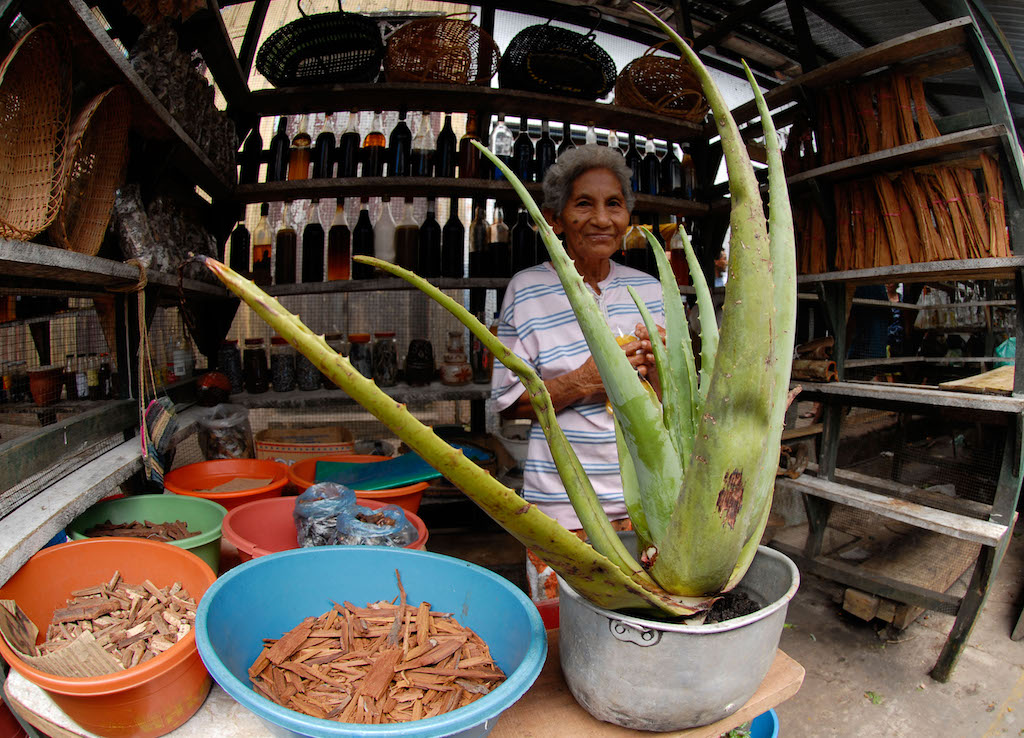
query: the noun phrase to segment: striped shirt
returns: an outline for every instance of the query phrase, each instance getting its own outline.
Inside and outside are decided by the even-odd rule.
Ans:
[[[565,374],[581,366],[590,356],[589,348],[552,264],[546,263],[516,273],[508,285],[499,317],[498,336],[504,344],[533,367],[544,381]],[[612,417],[602,402],[570,405],[557,414],[557,420],[580,460],[605,510],[613,520],[627,515],[623,499]],[[642,318],[627,288],[633,286],[659,326],[664,324],[664,307],[660,282],[647,274],[611,261],[608,277],[599,283],[600,295],[592,292],[614,335],[631,335]],[[524,497],[571,531],[581,526],[564,490],[541,428],[535,419],[529,435],[528,453],[524,468]],[[493,373],[491,396],[499,412],[514,404],[524,391],[522,385],[514,374],[496,360]]]

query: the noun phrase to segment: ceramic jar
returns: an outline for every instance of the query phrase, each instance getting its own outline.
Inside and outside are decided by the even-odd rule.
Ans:
[[[416,338],[410,341],[406,356],[405,373],[405,381],[412,386],[425,386],[433,380],[435,369],[433,347],[429,340]]]
[[[450,330],[448,334],[443,362],[440,368],[440,375],[442,384],[453,386],[465,385],[472,380],[472,368],[467,358],[464,345],[463,330]]]

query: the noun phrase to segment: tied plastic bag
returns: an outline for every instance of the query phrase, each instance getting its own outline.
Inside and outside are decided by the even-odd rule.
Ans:
[[[995,366],[1005,366],[1015,364],[1016,344],[1016,338],[1012,337],[999,344],[995,349],[995,355],[1008,360],[1004,361],[994,362]]]
[[[406,516],[402,508],[392,504],[388,504],[376,509],[355,505],[337,518],[337,543],[345,545],[372,545],[398,547],[406,546],[416,540],[417,534],[415,527]]]
[[[254,444],[248,409],[239,405],[227,404],[219,404],[210,408],[204,409],[198,419],[198,443],[205,460],[254,458]]]
[[[355,491],[337,483],[325,482],[312,485],[296,498],[293,516],[295,523],[299,547],[308,547],[330,545],[337,543],[337,523],[342,516],[352,514],[351,510],[356,507]]]

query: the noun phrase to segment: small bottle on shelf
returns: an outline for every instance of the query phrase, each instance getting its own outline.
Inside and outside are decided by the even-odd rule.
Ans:
[[[288,176],[289,181],[308,179],[311,160],[311,151],[312,139],[307,129],[308,123],[308,116],[304,115],[300,117],[298,133],[292,139],[289,153]]]
[[[289,211],[290,202],[285,202],[282,212],[281,223],[275,238],[275,251],[274,274],[276,284],[292,284],[296,283],[297,249],[297,234],[291,222]]]
[[[542,121],[541,137],[537,142],[535,147],[536,175],[536,181],[542,182],[547,171],[555,161],[557,154],[556,146],[550,134],[549,125],[549,121],[546,119]]]
[[[250,394],[259,394],[267,392],[269,388],[269,378],[268,361],[264,339],[257,337],[245,338],[245,344],[242,360],[246,392]]]
[[[248,229],[244,226],[244,217],[232,232],[229,241],[228,263],[231,269],[248,279],[250,270],[250,258],[251,238]]]
[[[647,137],[645,145],[645,153],[641,164],[640,181],[640,191],[646,194],[655,195],[659,195],[660,166],[661,162],[657,155],[655,145],[652,137]]]
[[[334,160],[335,140],[333,115],[329,112],[325,117],[322,129],[316,139],[313,150],[313,168],[312,175],[314,179],[329,178],[334,177]]]
[[[270,384],[274,392],[287,392],[293,390],[296,385],[295,360],[296,353],[294,348],[290,346],[285,338],[276,335],[271,338],[269,365]]]
[[[681,196],[685,199],[694,200],[697,183],[696,169],[694,160],[691,154],[686,149],[681,160],[682,180],[682,189]]]
[[[268,182],[285,180],[288,174],[290,142],[287,133],[288,118],[284,116],[279,116],[277,126],[277,130],[270,143],[268,155],[268,164],[266,178]]]
[[[387,176],[410,176],[410,157],[412,142],[412,134],[406,122],[406,109],[400,109],[398,120],[390,135],[388,143]]]
[[[90,353],[88,357],[87,372],[87,385],[88,399],[94,401],[101,399],[101,394],[99,376],[99,361],[96,353]]]
[[[239,160],[238,179],[239,184],[252,184],[259,182],[259,171],[263,153],[262,148],[263,144],[259,129],[259,117],[245,140]]]
[[[361,154],[362,167],[361,177],[379,177],[383,176],[384,163],[387,157],[386,144],[386,139],[382,129],[381,112],[375,110],[369,133],[363,139]]]
[[[431,125],[429,112],[423,111],[416,135],[412,142],[411,159],[411,175],[418,177],[429,177],[433,175],[434,138]]]
[[[380,214],[374,228],[374,255],[382,260],[395,263],[396,259],[395,244],[395,237],[396,225],[388,196],[384,197]]]
[[[431,197],[427,201],[427,209],[426,216],[419,229],[418,260],[418,268],[417,273],[423,278],[432,278],[441,276],[441,244],[442,238],[441,227],[436,218],[435,214],[436,210],[435,199]]]
[[[562,121],[562,137],[557,150],[557,156],[560,156],[567,151],[575,147],[575,144],[572,139],[571,124],[569,121]]]
[[[669,141],[665,155],[661,158],[659,180],[659,193],[665,196],[680,197],[683,193],[682,168],[680,160],[675,153],[676,145]]]
[[[642,167],[643,158],[636,146],[635,135],[632,131],[629,135],[629,144],[625,156],[626,165],[631,169],[631,187],[634,192],[640,192],[640,174]]]
[[[324,282],[324,248],[325,234],[319,216],[319,200],[312,200],[308,219],[303,231],[302,242],[302,268],[301,281],[305,283]]]
[[[339,138],[335,157],[337,162],[337,176],[341,178],[351,178],[358,176],[358,166],[360,159],[360,146],[361,140],[357,128],[358,112],[354,110],[349,113],[346,129]]]
[[[504,221],[502,207],[496,205],[494,209],[494,221],[488,228],[488,253],[489,271],[488,276],[495,277],[509,277],[511,269],[511,258],[510,229]]]
[[[624,236],[625,265],[646,272],[648,260],[648,244],[645,235],[639,225],[639,216],[634,214],[631,218],[631,226]]]
[[[99,359],[99,371],[100,399],[107,400],[111,399],[114,395],[112,365],[109,353],[101,353]]]
[[[75,354],[75,371],[76,393],[77,398],[83,400],[88,398],[87,358],[85,354]],[[161,363],[157,361],[158,367]]]
[[[455,197],[450,199],[449,216],[442,230],[441,273],[443,277],[461,278],[465,277],[465,229],[458,215],[458,201]]]
[[[65,392],[65,399],[70,400],[75,400],[79,399],[77,388],[76,373],[77,375],[77,366],[75,360],[75,355],[70,353],[65,355],[65,363],[62,376]]]
[[[595,128],[593,122],[589,122],[585,134],[585,145],[597,145],[597,137]]]
[[[475,113],[468,113],[465,132],[459,142],[459,150],[458,157],[459,161],[458,174],[459,178],[479,178],[481,174],[481,161],[482,155],[478,149],[473,145],[473,141],[480,142],[477,127],[477,119]]]
[[[260,207],[260,217],[254,230],[252,238],[252,279],[258,286],[270,286],[272,282],[272,233],[267,218],[269,211],[269,203],[262,203]]]
[[[368,198],[364,197],[360,201],[360,212],[352,232],[352,257],[359,255],[374,256],[374,229],[369,216],[368,207]],[[367,279],[373,276],[374,269],[370,266],[353,261],[352,266],[352,279]]]
[[[513,146],[513,136],[505,121],[504,116],[500,116],[491,134],[490,143],[490,150],[496,157],[507,165],[511,166],[511,162]],[[495,167],[493,177],[496,180],[504,179],[504,175]]]
[[[683,232],[684,224],[682,218],[677,216],[675,227],[673,234],[669,241],[668,248],[668,252],[669,260],[677,285],[690,285],[688,264],[687,263],[683,239]]]
[[[332,281],[341,281],[351,279],[351,250],[352,234],[346,218],[344,198],[337,198],[335,217],[329,228],[327,240],[327,280]]]
[[[521,208],[514,224],[511,229],[511,273],[515,274],[522,270],[538,264],[537,242],[536,235],[533,229],[527,211]]]
[[[446,114],[442,128],[437,137],[434,159],[434,176],[441,178],[451,178],[455,177],[457,155],[457,144],[451,121],[451,114]]]
[[[403,216],[396,226],[394,233],[395,264],[414,272],[418,270],[418,254],[419,226],[416,222],[413,215],[413,198],[406,198]]]
[[[533,182],[534,160],[534,145],[528,131],[528,120],[525,116],[521,116],[519,130],[514,142],[512,157],[512,168],[518,178],[524,182]]]
[[[610,129],[607,138],[607,147],[613,150],[621,151],[620,146],[619,139],[617,133],[614,129]]]
[[[489,276],[489,269],[487,263],[488,228],[484,208],[478,205],[475,209],[473,218],[470,225],[469,278],[477,278]]]
[[[491,371],[492,367],[491,352],[475,334],[470,334],[470,342],[469,359],[472,372],[472,382],[476,384],[488,384],[491,380]],[[486,325],[486,314],[481,310],[475,315],[481,323]]]

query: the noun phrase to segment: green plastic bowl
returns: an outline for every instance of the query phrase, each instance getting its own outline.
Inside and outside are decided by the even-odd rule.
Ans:
[[[71,540],[90,539],[85,534],[85,530],[108,520],[114,523],[142,522],[146,520],[156,523],[172,522],[178,519],[186,522],[190,531],[200,531],[200,535],[169,543],[198,555],[217,574],[219,570],[222,524],[226,509],[219,504],[207,499],[170,494],[153,494],[124,497],[101,502],[92,506],[73,521],[65,530]]]

